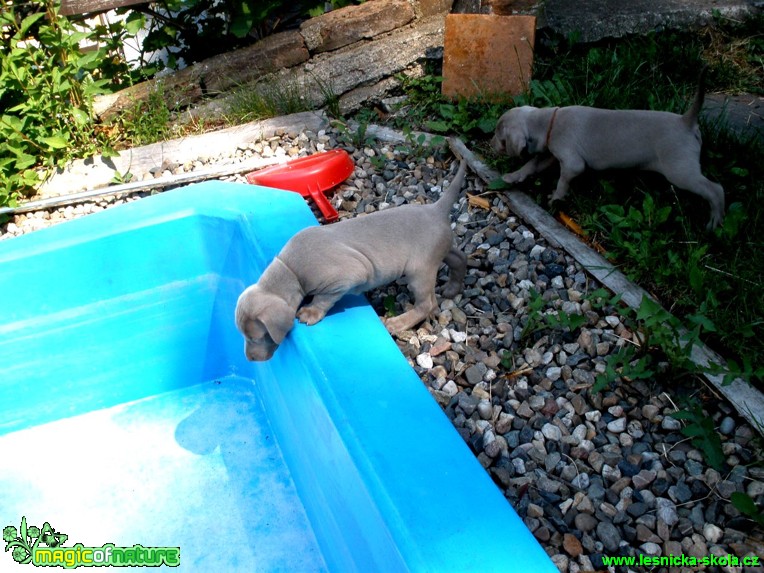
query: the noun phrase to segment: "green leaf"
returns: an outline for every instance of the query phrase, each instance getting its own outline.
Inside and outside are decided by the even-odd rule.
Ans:
[[[81,109],[77,108],[71,108],[71,114],[74,120],[78,125],[83,126],[88,124],[90,120],[88,113]]]
[[[495,190],[506,189],[510,187],[500,176],[490,182],[487,187],[490,190]]]
[[[68,138],[61,136],[50,136],[40,138],[41,141],[46,144],[53,149],[62,149],[66,148],[69,144]]]
[[[449,132],[450,126],[447,122],[439,120],[432,120],[425,123],[426,127],[430,130],[439,133]]]
[[[667,206],[657,211],[654,222],[656,225],[664,223],[668,220],[672,210],[670,206]]]
[[[18,152],[14,166],[15,170],[21,171],[37,164],[38,159],[34,156],[23,152]]]
[[[23,184],[29,187],[33,187],[40,183],[40,177],[37,171],[33,169],[26,169],[22,174],[21,180],[23,181]]]
[[[93,51],[83,54],[77,61],[77,65],[82,68],[88,69],[92,69],[92,67],[97,67],[103,59],[101,55],[97,51]]]
[[[654,318],[657,315],[659,315],[665,312],[663,308],[655,301],[645,295],[642,300],[638,309],[636,319],[644,321]]]
[[[493,118],[482,118],[477,121],[476,127],[481,131],[486,134],[492,134],[495,130],[497,122],[497,119]]]
[[[230,31],[236,38],[245,38],[252,28],[255,18],[250,5],[246,0],[239,3],[239,10],[232,19],[230,26]]]
[[[125,21],[125,28],[129,35],[133,35],[137,34],[145,25],[145,17],[142,13],[135,11],[131,11]]]
[[[698,315],[689,315],[687,318],[689,322],[700,327],[702,331],[711,332],[716,332],[717,330],[715,325],[709,318],[704,315],[696,314]]]
[[[670,415],[676,419],[685,420],[688,422],[681,430],[682,434],[690,438],[693,445],[701,451],[707,463],[715,469],[719,470],[723,467],[725,459],[719,434],[714,429],[713,421],[704,414],[700,405],[697,403],[687,410],[679,411]]]
[[[753,499],[745,493],[735,492],[730,497],[731,504],[742,513],[754,520],[758,525],[764,526],[764,514],[757,506]]]
[[[39,12],[41,13],[32,14],[26,17],[22,22],[19,28],[18,37],[21,38],[25,38],[27,33],[32,26],[40,19],[45,16],[45,12]]]
[[[704,280],[705,274],[696,266],[692,266],[689,270],[688,278],[689,280],[690,286],[695,293],[702,293],[704,286]]]
[[[439,107],[439,112],[442,117],[446,119],[453,119],[456,114],[456,107],[451,104],[441,104]]]

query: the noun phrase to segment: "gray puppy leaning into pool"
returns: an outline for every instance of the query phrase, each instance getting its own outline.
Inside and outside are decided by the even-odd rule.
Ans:
[[[248,287],[238,299],[235,314],[236,325],[245,338],[245,354],[248,360],[259,361],[268,360],[292,328],[295,317],[308,326],[320,321],[341,297],[348,293],[358,294],[389,283],[405,276],[414,298],[414,307],[398,316],[384,320],[389,332],[397,333],[408,329],[425,319],[437,306],[435,291],[439,267],[444,261],[449,268],[449,279],[442,291],[444,297],[451,298],[460,292],[466,270],[466,256],[454,246],[449,214],[463,184],[466,171],[466,163],[463,159],[453,180],[436,203],[424,205],[406,205],[343,221],[331,225],[309,227],[294,235],[265,270],[257,283]],[[309,305],[299,308],[307,296],[313,297]]]

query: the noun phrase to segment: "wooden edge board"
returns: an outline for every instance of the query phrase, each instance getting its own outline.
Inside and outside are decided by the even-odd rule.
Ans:
[[[511,191],[504,194],[511,209],[544,236],[550,243],[566,250],[583,268],[614,293],[622,295],[622,300],[633,309],[638,309],[644,296],[655,300],[649,293],[631,281],[598,253],[587,246],[524,193]],[[742,417],[748,421],[759,433],[764,433],[764,395],[749,383],[740,378],[736,378],[728,385],[723,384],[723,375],[703,374],[704,378],[719,392],[728,399]],[[458,138],[450,137],[447,142],[455,154],[466,159],[470,167],[484,182],[489,183],[499,177],[499,173],[491,169],[484,163]],[[724,360],[720,355],[703,344],[695,344],[692,349],[690,358],[697,365],[704,367],[713,364],[724,366]]]
[[[182,163],[196,160],[201,157],[212,157],[233,152],[240,146],[271,137],[279,131],[309,130],[318,131],[328,126],[328,119],[323,112],[299,112],[291,115],[257,121],[209,132],[124,150],[115,157],[98,156],[72,161],[64,169],[50,177],[37,191],[40,198],[69,194],[110,185],[117,175],[122,176],[128,172],[140,178],[152,168],[161,167],[165,162]]]
[[[8,207],[0,208],[0,215],[13,215],[32,211],[48,209],[81,202],[100,197],[134,193],[156,189],[171,187],[253,171],[276,164],[285,163],[288,159],[287,155],[279,158],[254,158],[243,162],[147,180],[90,189],[76,193],[53,197],[24,203],[16,207]]]

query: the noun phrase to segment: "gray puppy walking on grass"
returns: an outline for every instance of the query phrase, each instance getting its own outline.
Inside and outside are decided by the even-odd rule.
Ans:
[[[700,75],[698,90],[693,103],[686,113],[680,115],[668,112],[641,110],[610,110],[581,106],[542,108],[524,106],[508,110],[499,120],[491,144],[494,151],[516,157],[526,152],[534,156],[518,170],[503,176],[505,183],[514,184],[559,162],[560,175],[556,189],[550,199],[550,203],[563,199],[568,192],[570,181],[588,168],[597,170],[631,168],[659,172],[678,188],[690,191],[705,199],[709,203],[711,214],[708,229],[721,225],[724,216],[725,200],[723,188],[702,175],[700,166],[701,140],[698,118],[704,99],[704,70]]]
[[[245,338],[245,354],[248,360],[259,361],[268,360],[293,326],[295,316],[304,324],[313,325],[320,321],[339,299],[347,293],[358,294],[405,276],[414,298],[414,306],[407,312],[384,321],[389,332],[396,333],[409,329],[423,320],[437,307],[435,292],[438,270],[443,261],[449,268],[449,279],[442,291],[444,297],[451,298],[460,292],[466,270],[466,256],[454,246],[449,214],[463,184],[466,171],[466,161],[462,160],[454,179],[437,202],[425,205],[406,205],[347,220],[331,225],[306,228],[292,237],[263,273],[257,283],[248,287],[238,299],[235,314],[236,325]],[[308,306],[299,307],[307,296],[314,297]]]

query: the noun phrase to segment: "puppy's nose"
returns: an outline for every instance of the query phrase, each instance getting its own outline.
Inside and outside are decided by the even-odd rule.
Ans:
[[[245,352],[246,358],[250,361],[260,361],[264,359],[257,353],[255,352]]]

